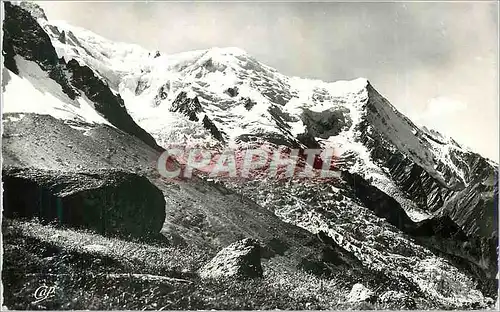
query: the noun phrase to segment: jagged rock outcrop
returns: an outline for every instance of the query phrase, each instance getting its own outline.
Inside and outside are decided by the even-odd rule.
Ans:
[[[424,236],[428,237],[433,236],[449,239],[450,238],[460,241],[467,241],[467,236],[460,228],[449,216],[438,216],[418,222],[412,220],[401,206],[396,200],[370,184],[358,174],[353,174],[343,171],[342,176],[343,180],[350,186],[352,190],[365,206],[371,210],[379,217],[383,218],[402,231],[413,236]]]
[[[297,136],[297,140],[306,147],[308,148],[315,149],[320,149],[321,147],[321,145],[312,134],[308,131],[304,132],[306,133],[298,134]]]
[[[170,111],[183,113],[185,115],[192,121],[197,121],[199,120],[197,116],[198,113],[203,112],[202,108],[197,97],[191,98],[188,97],[186,92],[182,91],[178,95],[171,105]]]
[[[125,132],[137,137],[156,150],[163,150],[156,143],[152,136],[143,129],[139,127],[128,113],[126,109],[123,101],[119,94],[115,95],[110,89],[108,85],[95,75],[94,71],[85,65],[81,66],[76,60],[73,59],[68,62],[66,67],[71,76],[71,84],[83,91],[88,98],[95,104],[95,109],[114,125]]]
[[[269,133],[265,133],[257,135],[258,134],[243,134],[237,137],[235,141],[239,143],[243,142],[250,143],[256,143],[258,144],[269,143],[273,144],[277,146],[284,146],[294,148],[300,148],[301,144],[297,141],[279,133],[271,132]]]
[[[183,114],[189,118],[189,120],[197,122],[199,121],[198,114],[204,111],[197,97],[191,98],[188,97],[186,92],[182,91],[178,95],[174,101],[173,101],[169,110],[172,112],[178,112]],[[217,127],[209,117],[205,114],[202,120],[202,124],[204,128],[208,130],[215,139],[221,142],[225,142],[223,134]],[[163,100],[167,98],[167,92],[169,87],[170,87],[168,83],[159,89],[158,93],[155,97],[155,103],[159,104]]]
[[[399,112],[368,83],[367,90],[368,98],[365,104],[366,112],[361,123],[356,126],[360,134],[359,140],[369,148],[372,158],[383,167],[387,168],[390,175],[400,190],[406,194],[420,209],[434,213],[447,215],[464,230],[466,234],[483,237],[498,237],[497,228],[497,215],[493,205],[495,178],[497,171],[486,159],[475,153],[462,151],[457,143],[450,139],[448,157],[440,159],[430,153],[444,145],[431,131],[417,128],[410,120]],[[462,174],[457,174],[454,170],[460,170]],[[397,120],[400,124],[395,124]]]
[[[323,243],[324,245],[319,253],[311,254],[303,258],[298,265],[298,268],[304,270],[309,273],[319,276],[327,276],[333,277],[336,271],[362,266],[362,263],[353,254],[348,252],[337,244],[337,243],[324,232],[320,231],[316,235],[319,241]]]
[[[339,110],[332,109],[326,110],[322,112],[317,112],[306,109],[304,109],[301,117],[302,121],[306,126],[308,131],[311,135],[315,137],[319,137],[323,139],[327,139],[331,136],[335,136],[339,134],[341,130],[348,128],[352,125],[352,121],[349,116],[349,111],[346,109],[337,109]]]
[[[236,97],[238,94],[238,87],[236,86],[232,88],[228,88],[225,92],[227,94],[231,97]]]
[[[37,218],[47,221],[54,221],[67,225],[92,229],[100,233],[108,234],[131,235],[137,237],[145,237],[157,235],[161,230],[165,217],[165,202],[162,192],[153,185],[145,178],[138,175],[117,170],[94,170],[86,172],[69,172],[29,168],[19,168],[11,167],[2,169],[2,177],[4,192],[3,206],[5,217]]]
[[[277,127],[282,131],[289,134],[291,126],[287,123],[295,121],[290,115],[283,111],[281,107],[277,105],[273,105],[268,108],[268,111],[270,115],[276,123]]]
[[[140,95],[143,91],[150,87],[149,84],[149,82],[145,80],[141,80],[141,78],[137,83],[137,85],[134,92],[136,95]],[[160,103],[155,101],[155,104],[158,105]],[[156,97],[155,95],[155,99],[156,101]]]
[[[155,95],[154,102],[156,106],[160,105],[160,103],[168,97],[168,93],[170,90],[170,83],[167,83],[163,85],[158,89],[158,93]],[[147,83],[143,81],[139,80],[136,90],[136,95],[140,94],[146,87],[147,89]]]
[[[386,219],[391,224],[404,231],[409,231],[414,224],[414,223],[408,216],[396,200],[386,194],[370,184],[359,175],[354,173],[352,174],[344,171],[342,174],[342,178],[350,187],[355,194],[355,196],[359,198],[367,208],[371,210],[379,217]]]
[[[497,169],[484,158],[476,153],[465,151],[451,138],[448,143],[435,132],[417,127],[406,117],[399,112],[368,83],[367,90],[367,98],[364,104],[365,112],[361,122],[356,127],[359,134],[358,138],[368,149],[373,160],[381,167],[385,168],[399,190],[419,208],[435,215],[431,219],[423,221],[407,233],[418,237],[432,234],[447,240],[454,248],[439,248],[444,252],[466,259],[485,270],[487,276],[492,277],[490,268],[497,268],[496,248],[498,239],[498,215],[494,200],[497,196]],[[446,153],[440,158],[431,153]],[[456,248],[461,244],[465,244],[468,248]],[[395,200],[390,200],[393,207],[397,207]],[[433,240],[433,246],[442,245]],[[452,236],[455,243],[450,243],[450,236]],[[446,146],[447,152],[439,151]],[[355,187],[363,186],[359,182]]]
[[[407,294],[395,291],[388,291],[384,293],[379,297],[379,302],[385,306],[390,309],[416,309],[416,303],[413,297]]]
[[[4,2],[5,16],[3,23],[3,38],[4,64],[8,69],[17,74],[18,70],[13,57],[17,54],[28,60],[36,62],[40,67],[48,73],[50,78],[54,79],[61,86],[63,91],[72,99],[79,95],[78,91],[70,84],[64,72],[64,66],[59,59],[49,37],[30,12],[24,9],[20,6],[14,5],[9,2]]]
[[[203,125],[205,128],[205,129],[209,130],[213,137],[217,139],[218,141],[223,142],[224,142],[224,138],[223,135],[211,120],[205,115],[202,121]]]
[[[202,278],[211,278],[215,279],[224,278],[233,278],[244,279],[249,278],[262,277],[263,271],[261,264],[260,243],[256,240],[248,238],[236,242],[228,246],[222,250],[209,262],[201,268],[199,273]]]
[[[243,104],[246,110],[249,111],[257,104],[249,98],[242,98]]]
[[[472,267],[471,270],[479,279],[484,280],[486,284],[490,283],[494,283],[493,278],[496,271],[497,256],[496,247],[498,242],[496,238],[480,237],[473,235],[467,235],[465,231],[450,217],[446,215],[437,216],[417,222],[413,221],[397,201],[377,188],[371,185],[359,175],[346,172],[342,172],[342,177],[365,206],[371,210],[379,217],[383,218],[406,234],[410,235],[423,245],[433,248],[451,256],[453,258],[458,257],[470,262],[466,267]],[[485,289],[492,287],[487,285]]]
[[[19,3],[19,6],[30,13],[35,19],[40,19],[47,20],[47,17],[45,13],[41,7],[37,4],[33,2],[27,1],[23,1]]]
[[[66,35],[65,31],[62,31],[59,36],[58,39],[61,43],[65,44],[66,42]]]

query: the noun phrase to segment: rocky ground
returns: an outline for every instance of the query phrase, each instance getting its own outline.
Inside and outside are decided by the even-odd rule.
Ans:
[[[387,292],[364,290],[361,295],[352,281],[358,281],[373,288],[375,277],[379,282],[387,279],[382,276],[359,269],[346,268],[335,273],[335,279],[315,275],[291,266],[289,253],[269,259],[262,259],[263,275],[248,279],[225,276],[214,279],[196,273],[200,269],[207,269],[201,265],[209,262],[209,256],[189,247],[172,247],[167,244],[152,243],[105,237],[88,231],[79,231],[54,225],[43,225],[36,221],[13,221],[6,219],[3,226],[4,248],[3,285],[8,291],[4,292],[4,305],[11,309],[190,309],[338,309],[445,308],[422,298],[407,295],[395,290]],[[55,287],[55,297],[35,304],[34,291],[43,284]],[[369,292],[371,296],[365,296],[364,292]],[[234,260],[237,255],[231,254]]]

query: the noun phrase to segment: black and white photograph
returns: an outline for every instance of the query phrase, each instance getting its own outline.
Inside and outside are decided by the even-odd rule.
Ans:
[[[499,1],[230,1],[1,1],[1,114],[2,204],[1,227],[1,310],[463,310],[498,310],[499,27]]]

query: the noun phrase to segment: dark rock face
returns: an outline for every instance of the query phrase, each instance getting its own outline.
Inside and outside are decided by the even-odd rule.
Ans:
[[[209,130],[213,137],[217,139],[218,141],[223,142],[224,142],[224,139],[222,134],[212,121],[205,115],[202,122],[203,122],[203,126],[208,130]]]
[[[137,137],[156,150],[161,150],[162,148],[158,146],[152,136],[136,124],[125,108],[124,102],[119,95],[114,95],[106,84],[94,74],[93,70],[86,66],[80,66],[76,60],[72,59],[67,63],[67,68],[71,75],[71,83],[79,89],[83,91],[88,98],[95,104],[95,109],[104,116],[109,121],[118,128],[127,133]]]
[[[72,44],[75,45],[83,47],[79,41],[74,34],[70,31],[68,31],[67,35],[68,39],[70,39]],[[58,29],[56,28],[55,28],[56,30]]]
[[[422,144],[426,149],[430,149],[429,140],[438,144],[444,144],[435,134],[425,129],[419,129],[408,119],[395,110],[389,102],[368,85],[368,100],[366,104],[366,114],[356,129],[360,134],[358,140],[368,147],[372,158],[379,166],[386,168],[391,178],[403,194],[421,209],[435,215],[435,217],[407,227],[406,232],[429,244],[429,239],[422,239],[433,235],[448,243],[444,244],[433,238],[430,244],[447,254],[470,261],[487,275],[491,277],[491,272],[497,267],[498,213],[494,198],[498,197],[497,179],[498,171],[486,159],[475,153],[456,150],[450,152],[450,163],[464,172],[463,177],[458,177],[451,167],[441,160],[435,158],[437,175],[418,164],[417,160],[424,161],[416,150],[404,146],[408,142],[398,143],[394,136],[396,130],[388,119],[393,114],[415,132],[410,134],[413,145]],[[398,207],[393,200],[391,207]],[[361,187],[358,182],[355,187]]]
[[[281,108],[279,106],[273,105],[268,108],[268,111],[272,117],[278,127],[284,132],[289,134],[290,126],[287,122],[292,122],[293,120],[287,113],[283,112]]]
[[[238,95],[238,87],[236,86],[232,88],[228,88],[225,92],[227,94],[231,97],[234,97]]]
[[[3,27],[4,32],[8,34],[9,39],[6,43],[12,47],[15,53],[29,60],[35,61],[44,69],[57,65],[58,61],[57,55],[49,37],[29,12],[18,6],[14,5],[9,2],[4,2],[5,16]]]
[[[244,134],[237,137],[236,142],[262,143],[266,142],[274,144],[277,146],[286,146],[292,148],[300,148],[301,146],[299,142],[293,140],[286,136],[279,133],[267,132],[269,133],[257,134]]]
[[[170,83],[166,83],[166,84],[161,86],[158,91],[158,92],[155,96],[154,101],[156,106],[160,105],[161,101],[165,100],[168,96],[168,92],[170,91]],[[140,80],[136,90],[136,95],[140,94],[146,88],[142,87],[144,83],[145,82],[141,81]],[[140,90],[139,94],[138,91],[138,90]]]
[[[379,217],[386,219],[388,222],[404,232],[415,237],[438,237],[441,239],[451,239],[457,241],[464,242],[468,240],[468,237],[462,229],[448,216],[438,216],[418,222],[414,222],[407,214],[397,201],[377,188],[371,185],[359,175],[350,173],[344,171],[341,178],[350,186],[356,197],[360,199],[367,208],[371,210]]]
[[[416,228],[412,231],[412,235],[417,237],[422,236],[436,236],[440,238],[447,239],[451,239],[459,241],[466,241],[467,237],[457,224],[448,216],[437,216],[430,219],[427,219],[417,223]]]
[[[480,237],[473,235],[467,235],[465,231],[450,217],[446,215],[438,216],[418,222],[411,220],[397,201],[391,197],[370,184],[358,175],[346,172],[342,172],[342,179],[350,186],[356,197],[358,197],[368,209],[372,210],[377,216],[383,218],[403,232],[414,237],[420,244],[439,251],[450,256],[456,261],[455,257],[460,258],[471,263],[465,264],[477,277],[487,280],[490,285],[497,268],[497,255],[496,248],[498,245],[498,239],[494,237],[490,238]],[[460,263],[459,266],[464,266],[464,263]]]
[[[496,169],[478,154],[473,153],[451,152],[451,160],[454,166],[464,171],[465,182],[458,178],[448,165],[437,159],[437,171],[442,174],[442,179],[435,176],[416,163],[412,158],[420,158],[411,149],[405,155],[384,132],[385,127],[389,127],[384,119],[383,107],[393,107],[390,103],[379,94],[369,84],[368,89],[369,98],[366,104],[367,114],[357,129],[361,134],[359,140],[370,149],[372,158],[388,170],[392,178],[403,192],[422,210],[447,215],[465,231],[467,235],[477,235],[485,237],[498,237],[497,228],[498,221],[493,201],[494,195],[495,176],[498,174]],[[417,128],[405,117],[398,113],[398,117],[414,127],[415,134],[413,139],[425,145],[424,138],[430,138],[434,141],[439,142],[432,135]]]
[[[465,188],[453,194],[445,204],[438,211],[448,215],[456,221],[468,234],[487,238],[494,237],[498,238],[498,205],[494,203],[498,196],[498,191],[497,172],[491,172],[489,177],[482,180],[472,182]]]
[[[223,249],[208,263],[199,271],[201,278],[212,278],[216,279],[221,278],[233,278],[244,279],[249,278],[262,277],[263,271],[261,264],[261,248],[259,242],[253,239],[247,238],[232,244]]]
[[[249,111],[256,105],[256,102],[253,101],[249,98],[243,98],[243,104],[246,110]]]
[[[145,178],[134,174],[116,170],[97,170],[86,172],[66,172],[51,170],[33,169],[7,168],[3,170],[2,178],[4,185],[4,213],[6,217],[37,217],[46,221],[55,221],[72,226],[88,228],[104,234],[131,235],[137,237],[145,237],[157,235],[162,228],[165,217],[165,201],[162,193]]]
[[[325,139],[329,138],[330,136],[334,136],[339,135],[340,131],[351,126],[352,122],[348,115],[349,112],[345,110],[336,110],[332,109],[321,112],[315,112],[310,110],[304,109],[301,118],[304,124],[307,128],[310,133],[315,137],[319,137]]]
[[[3,49],[2,53],[4,58],[4,66],[12,72],[16,74],[20,74],[16,64],[14,57],[16,53],[11,43],[12,39],[10,38],[10,34],[4,30],[3,35],[3,44],[2,42]]]
[[[139,95],[142,94],[143,91],[150,87],[148,82],[144,80],[139,80],[136,87],[135,91],[135,95]]]
[[[179,112],[189,117],[189,120],[194,121],[199,121],[198,117],[196,116],[198,112],[203,112],[203,109],[197,97],[192,99],[188,98],[186,92],[182,91],[179,94],[173,102],[170,111],[175,112]]]
[[[263,95],[273,102],[283,106],[291,99],[291,95],[285,92],[277,90],[266,90],[262,92],[262,96]]]
[[[30,13],[35,19],[42,19],[47,20],[45,13],[41,7],[35,3],[26,1],[24,1],[20,3],[19,6]]]
[[[414,223],[408,216],[397,201],[370,184],[360,176],[357,174],[352,174],[344,171],[342,174],[342,179],[350,186],[356,197],[358,197],[368,209],[372,210],[377,216],[386,219],[391,224],[403,231],[409,231],[414,225]]]
[[[306,133],[298,134],[297,136],[297,140],[305,146],[305,147],[313,149],[317,149],[321,148],[321,145],[309,131],[304,132]]]
[[[317,234],[318,241],[323,244],[320,253],[311,254],[303,258],[299,263],[298,268],[315,275],[320,276],[334,276],[336,271],[343,270],[350,268],[355,268],[362,265],[360,261],[351,253],[350,253],[341,247],[330,237],[325,232],[321,231]]]
[[[217,71],[221,71],[221,72],[225,70],[227,66],[214,61],[211,57],[202,64],[202,68],[207,72],[211,72],[212,73]]]
[[[175,112],[179,112],[187,116],[188,116],[189,120],[197,122],[199,121],[197,114],[204,111],[197,97],[191,99],[187,97],[187,92],[181,91],[171,105],[170,111]],[[202,123],[205,129],[209,130],[213,137],[221,142],[225,142],[223,134],[217,127],[209,117],[206,114],[203,118]],[[154,98],[162,98],[160,93],[165,92],[163,85],[159,90],[159,94]],[[166,99],[166,92],[165,97]]]
[[[29,11],[26,10],[19,6],[13,5],[9,2],[4,2],[5,13],[5,17],[3,25],[4,36],[3,41],[3,51],[5,58],[4,64],[8,69],[17,74],[18,70],[14,58],[16,54],[28,60],[35,62],[44,70],[48,72],[50,78],[54,79],[57,83],[61,85],[62,89],[71,99],[75,99],[78,93],[69,83],[64,72],[64,65],[60,64],[58,57],[49,37]]]
[[[66,35],[64,29],[60,34],[58,38],[59,41],[64,44],[66,43]]]

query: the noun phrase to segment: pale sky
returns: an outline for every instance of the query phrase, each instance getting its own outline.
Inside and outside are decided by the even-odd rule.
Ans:
[[[243,2],[64,2],[39,2],[49,19],[65,20],[71,24],[83,27],[109,39],[139,44],[145,48],[170,53],[214,47],[236,46],[245,50],[260,61],[287,75],[321,79],[327,81],[346,80],[361,77],[368,78],[374,87],[402,112],[418,124],[429,126],[453,137],[457,141],[498,162],[498,1],[444,2],[343,3]]]

